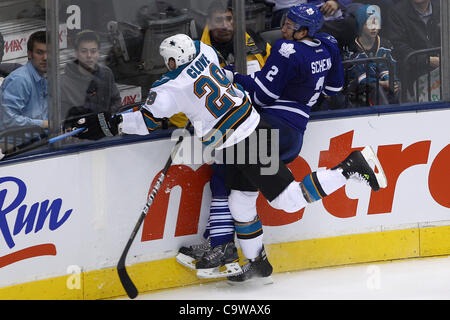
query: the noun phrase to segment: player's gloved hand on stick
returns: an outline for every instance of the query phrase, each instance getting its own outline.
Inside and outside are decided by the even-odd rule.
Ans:
[[[85,106],[74,106],[69,109],[63,124],[63,127],[65,131],[71,130],[75,127],[77,127],[77,122],[80,117],[87,116],[93,114],[93,110],[83,107]]]
[[[81,139],[98,140],[106,136],[114,136],[118,134],[118,126],[121,121],[121,116],[114,116],[109,112],[93,113],[92,110],[82,107],[74,107],[69,110],[67,118],[63,127],[72,129],[85,128],[87,129],[85,130],[75,136]]]

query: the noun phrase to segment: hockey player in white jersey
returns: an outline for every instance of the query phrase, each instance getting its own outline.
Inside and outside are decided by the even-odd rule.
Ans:
[[[386,186],[386,179],[380,164],[370,147],[352,153],[340,164],[332,169],[323,170],[310,174],[301,181],[296,181],[290,171],[283,162],[273,158],[279,155],[270,155],[273,161],[268,164],[260,158],[259,150],[264,144],[265,150],[272,150],[271,143],[276,143],[266,131],[272,127],[260,117],[244,92],[230,82],[219,67],[219,60],[214,49],[198,41],[194,41],[185,35],[179,34],[166,39],[161,43],[160,51],[170,71],[152,86],[146,102],[139,111],[115,116],[107,112],[96,114],[81,115],[70,120],[72,128],[86,127],[85,131],[77,135],[81,138],[95,140],[120,133],[131,134],[147,134],[159,127],[162,119],[181,112],[186,114],[204,145],[226,152],[232,152],[236,156],[231,160],[226,157],[226,182],[231,191],[229,198],[229,205],[238,232],[240,245],[249,262],[240,270],[234,267],[238,259],[237,251],[233,242],[228,246],[222,246],[216,252],[218,265],[199,266],[205,268],[215,268],[225,265],[229,274],[240,272],[232,281],[239,282],[244,281],[253,276],[269,277],[273,270],[263,250],[262,233],[262,225],[256,211],[256,199],[260,191],[273,207],[290,213],[299,211],[309,203],[320,199],[342,187],[348,179],[355,177],[365,180],[375,191]],[[277,163],[277,169],[274,175],[264,174],[262,169],[272,166]],[[251,141],[257,141],[257,148],[249,148]],[[369,163],[370,159],[378,169],[377,174]],[[238,154],[241,149],[245,151],[244,157]],[[238,157],[246,161],[235,161]],[[255,135],[256,139],[251,139],[251,135]]]

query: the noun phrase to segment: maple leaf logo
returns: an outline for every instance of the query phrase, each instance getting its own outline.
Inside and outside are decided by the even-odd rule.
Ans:
[[[279,53],[283,56],[287,58],[289,58],[290,55],[296,52],[294,48],[294,44],[290,43],[282,43],[281,47],[280,48]]]

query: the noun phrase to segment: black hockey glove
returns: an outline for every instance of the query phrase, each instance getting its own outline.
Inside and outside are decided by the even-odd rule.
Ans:
[[[83,106],[79,106],[77,107],[73,107],[68,110],[66,117],[63,124],[64,130],[72,130],[72,129],[77,127],[78,126],[77,121],[82,117],[88,116],[94,114],[92,110],[84,107]]]
[[[67,118],[64,125],[65,128],[76,129],[83,127],[87,129],[83,131],[75,136],[81,139],[98,140],[106,136],[114,136],[118,134],[118,126],[122,118],[121,116],[112,116],[110,112],[94,113],[89,109],[82,107],[74,107],[69,110]]]

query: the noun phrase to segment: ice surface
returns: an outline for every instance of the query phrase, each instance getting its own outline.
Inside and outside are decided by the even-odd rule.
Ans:
[[[450,256],[432,258],[400,260],[391,262],[376,263],[328,268],[273,274],[274,283],[269,285],[260,285],[256,283],[242,286],[230,286],[226,280],[204,284],[140,294],[136,299],[147,300],[161,299],[174,300],[262,300],[266,299],[275,300],[310,300],[314,299],[339,300],[353,299],[362,300],[394,299],[411,300],[435,300],[450,299]]]

